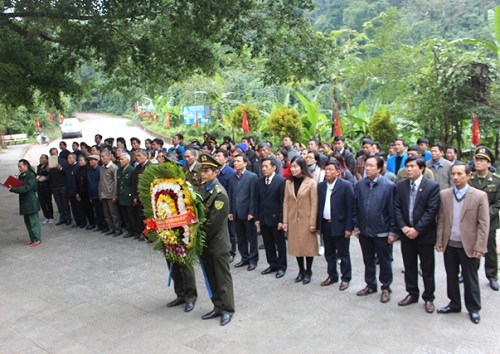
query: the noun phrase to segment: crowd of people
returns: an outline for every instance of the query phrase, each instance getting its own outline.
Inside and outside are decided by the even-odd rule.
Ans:
[[[268,142],[257,142],[251,137],[244,137],[239,144],[226,136],[219,145],[210,133],[205,133],[202,141],[185,142],[182,134],[173,135],[171,148],[165,148],[163,139],[146,139],[143,146],[138,138],[130,138],[130,150],[124,138],[104,139],[97,134],[93,145],[73,142],[71,152],[64,141],[41,157],[35,173],[31,172],[29,162],[19,161],[20,178],[29,182],[10,190],[23,196],[30,186],[38,190],[39,205],[45,218],[43,224],[65,225],[115,237],[120,236],[145,241],[142,205],[138,195],[138,177],[151,164],[176,163],[184,167],[186,181],[205,194],[208,189],[204,165],[212,167],[218,183],[227,193],[227,229],[230,242],[228,264],[234,261],[238,251],[240,258],[233,266],[255,270],[259,261],[258,232],[262,237],[268,267],[260,273],[283,278],[287,269],[287,254],[296,258],[298,270],[295,283],[311,283],[314,257],[322,254],[327,262],[327,278],[319,285],[327,286],[340,282],[339,290],[346,290],[351,280],[350,237],[354,236],[360,240],[366,286],[357,292],[358,297],[378,293],[377,264],[381,289],[380,302],[387,303],[391,298],[393,243],[400,240],[407,296],[397,304],[403,306],[417,302],[420,296],[418,277],[420,270],[424,286],[422,296],[425,312],[434,313],[435,271],[435,250],[444,254],[449,305],[439,309],[440,313],[461,312],[459,281],[463,281],[466,307],[472,322],[479,323],[481,304],[478,271],[480,259],[485,255],[485,272],[491,288],[496,291],[498,266],[495,234],[499,225],[500,181],[493,153],[485,146],[477,146],[471,163],[459,162],[457,149],[419,138],[414,146],[399,138],[390,144],[388,153],[382,151],[379,143],[366,136],[359,151],[350,151],[343,136],[337,136],[330,142],[308,141],[307,147],[287,136],[282,137],[279,148]],[[192,311],[196,298],[194,275],[189,282],[183,269],[173,276],[177,298],[168,307],[185,304],[185,312]],[[39,210],[34,206],[24,213],[31,240],[25,243],[34,247],[40,244],[40,226],[33,216]],[[226,315],[223,325],[228,323],[234,310],[232,284],[227,313],[216,307],[205,319]],[[55,222],[52,198],[56,203],[60,218]],[[220,262],[213,272],[224,269]]]

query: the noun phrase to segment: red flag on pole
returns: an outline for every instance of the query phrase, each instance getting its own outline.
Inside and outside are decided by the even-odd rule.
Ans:
[[[61,113],[59,116],[60,123],[63,123],[64,119],[64,117]]]
[[[148,111],[146,111],[146,117],[148,121],[150,120],[151,116],[150,117],[150,112]]]
[[[138,112],[138,102],[136,102],[138,101],[134,102],[134,112]]]
[[[242,124],[242,128],[247,135],[248,133],[249,135],[250,131],[248,120],[247,112],[245,111],[243,114]]]
[[[51,112],[49,112],[49,120],[52,124],[53,120],[53,113]]]
[[[195,122],[194,124],[195,128],[198,128],[199,124],[198,116],[198,112],[196,112],[195,117]]]
[[[341,136],[342,134],[342,129],[341,125],[340,116],[338,113],[335,118],[335,136]]]
[[[472,136],[472,144],[475,145],[479,144],[480,142],[479,123],[477,114],[474,113],[473,117]]]
[[[170,126],[170,113],[167,111],[165,114],[165,122],[166,126]]]
[[[140,118],[144,117],[143,116],[143,108],[140,108],[139,115]]]
[[[40,123],[39,118],[40,117],[36,117],[35,120],[35,124],[36,130],[41,131]]]
[[[153,118],[154,123],[158,122],[157,121],[157,115],[156,111],[154,111]]]

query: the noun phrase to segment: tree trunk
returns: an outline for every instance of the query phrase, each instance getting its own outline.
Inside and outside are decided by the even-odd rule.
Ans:
[[[336,126],[336,119],[335,119],[337,115],[340,115],[339,110],[339,104],[337,95],[336,90],[336,86],[337,82],[335,79],[332,84],[332,107],[331,126],[332,126],[331,135],[333,137],[335,136]]]

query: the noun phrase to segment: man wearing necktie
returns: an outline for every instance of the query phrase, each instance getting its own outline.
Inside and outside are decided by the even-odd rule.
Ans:
[[[265,248],[266,256],[269,267],[260,273],[264,275],[276,272],[276,278],[284,277],[287,266],[286,243],[283,227],[283,211],[284,191],[286,179],[276,173],[276,161],[266,156],[261,162],[263,177],[257,180],[256,191],[256,226],[260,227]]]
[[[498,260],[496,238],[496,232],[499,227],[500,193],[500,175],[493,173],[489,170],[494,160],[494,156],[492,152],[485,147],[481,147],[476,150],[474,163],[476,170],[469,181],[469,185],[475,188],[486,192],[488,196],[490,215],[490,226],[487,247],[488,251],[485,256],[485,272],[490,286],[492,290],[499,291],[499,286],[497,281],[498,265]]]
[[[441,204],[438,216],[438,224],[436,248],[438,252],[444,252],[444,262],[447,275],[447,293],[450,303],[445,307],[438,309],[438,313],[448,314],[461,311],[460,289],[458,279],[459,270],[461,267],[464,280],[465,305],[469,313],[472,322],[478,324],[480,320],[479,312],[481,308],[480,290],[478,278],[478,270],[480,263],[480,259],[487,251],[487,246],[490,218],[487,193],[471,187],[467,183],[471,176],[470,166],[460,162],[452,166],[451,175],[454,187],[442,191],[440,195]]]
[[[435,280],[434,275],[435,269],[434,248],[437,228],[436,219],[440,203],[440,191],[438,183],[423,176],[425,168],[425,162],[423,158],[415,156],[409,156],[405,163],[406,172],[409,178],[397,183],[395,202],[395,215],[396,223],[399,229],[399,235],[401,242],[401,248],[405,270],[405,283],[408,294],[404,299],[398,302],[398,306],[406,306],[418,302],[419,293],[418,282],[418,257],[421,263],[424,285],[424,291],[422,295],[424,302],[424,307],[427,313],[431,313],[435,311],[434,302]]]

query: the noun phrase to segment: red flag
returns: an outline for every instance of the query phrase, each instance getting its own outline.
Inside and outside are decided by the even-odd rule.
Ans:
[[[245,111],[243,114],[242,124],[242,128],[247,135],[248,133],[249,135],[250,131],[248,120],[247,112]]]
[[[61,113],[59,116],[60,123],[63,123],[64,119],[64,117]]]
[[[138,112],[138,103],[137,100],[134,104],[134,112]]]
[[[40,123],[39,118],[40,117],[36,117],[35,122],[35,124],[36,130],[41,131]]]
[[[53,113],[51,112],[49,112],[49,121],[52,122],[53,122]]]
[[[139,115],[140,118],[144,117],[143,116],[143,108],[140,108]]]
[[[341,136],[342,134],[342,129],[341,125],[340,116],[338,113],[335,118],[335,136]]]
[[[158,122],[157,121],[157,115],[156,111],[154,111],[153,118],[154,123]]]
[[[473,117],[472,136],[472,144],[475,145],[480,144],[479,123],[477,114],[474,113]]]
[[[195,128],[198,128],[199,124],[198,117],[198,113],[196,113],[195,116],[195,120],[194,124]]]
[[[150,120],[151,116],[150,117],[150,112],[148,111],[146,111],[146,117],[148,121]]]
[[[165,115],[165,122],[166,126],[170,126],[170,113],[167,111]]]

